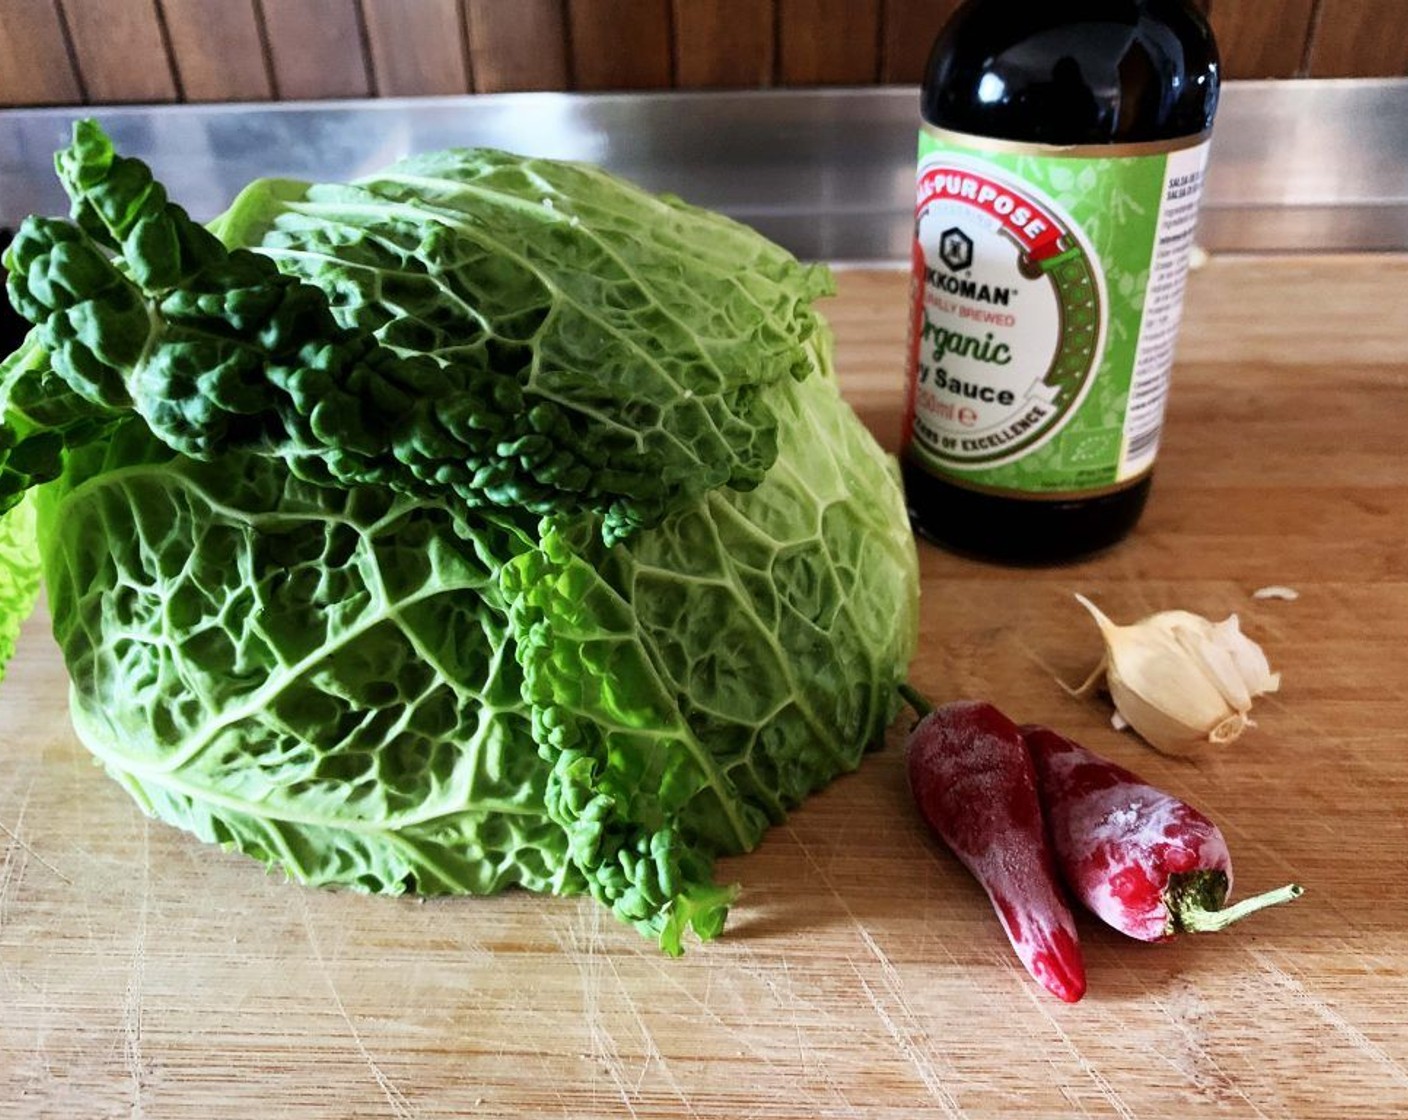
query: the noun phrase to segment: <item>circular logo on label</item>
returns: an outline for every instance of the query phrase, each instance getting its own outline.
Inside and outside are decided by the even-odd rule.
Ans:
[[[911,328],[909,425],[914,442],[941,465],[972,468],[992,466],[1018,459],[1050,440],[1071,417],[1092,383],[1103,350],[1106,311],[1098,262],[1074,223],[1057,205],[1034,188],[988,165],[970,165],[948,153],[935,153],[919,165],[914,262],[916,292],[920,301]]]

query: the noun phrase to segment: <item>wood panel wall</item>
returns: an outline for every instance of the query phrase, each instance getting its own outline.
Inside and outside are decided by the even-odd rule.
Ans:
[[[757,87],[780,85],[910,83],[918,80],[932,36],[959,0],[0,0],[0,105],[340,98],[510,91]],[[1211,15],[1230,78],[1408,75],[1408,0],[1198,0]]]

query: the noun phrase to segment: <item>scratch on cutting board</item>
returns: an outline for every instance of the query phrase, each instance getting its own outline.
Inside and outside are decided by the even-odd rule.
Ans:
[[[930,1056],[932,1048],[927,1037],[904,995],[904,986],[896,968],[865,926],[857,922],[858,931],[865,946],[880,965],[882,978],[888,995],[904,1016],[907,1031],[902,1033],[888,1015],[884,1014],[869,985],[862,981],[872,1005],[902,1052],[918,1072],[928,1091],[952,1120],[959,1120],[963,1113],[956,1100],[944,1085]]]
[[[831,1021],[836,1017],[832,1009],[799,996],[793,986],[788,960],[783,956],[777,961],[786,983],[779,983],[770,970],[744,942],[733,946],[738,955],[741,973],[762,984],[780,1009],[787,1009],[796,1040],[797,1065],[807,1076],[818,1075],[825,1083],[831,1100],[848,1118],[857,1115],[826,1061],[818,1061],[808,1053],[798,1011],[806,1011],[811,1022]],[[780,1063],[759,1047],[755,1039],[729,1022],[710,1006],[708,998],[716,973],[712,969],[706,974],[704,999],[679,980],[676,969],[657,958],[650,958],[657,984],[669,987],[686,1003],[697,1009],[718,1031],[738,1044],[738,1056],[746,1055],[760,1063],[782,1083],[795,1080],[793,1068]],[[788,1100],[795,1106],[814,1110],[819,1114],[821,1107],[806,1082],[796,1082],[790,1087]]]
[[[702,998],[679,979],[672,962],[665,960],[662,955],[661,959],[652,961],[656,982],[667,986],[684,1001],[688,1003],[713,1025],[741,1046],[752,1047],[752,1039],[720,1015],[710,1004],[710,994],[714,981],[715,972],[711,969],[705,979],[706,988]],[[786,1002],[780,996],[775,982],[767,975],[765,970],[751,963],[754,957],[744,946],[738,946],[737,951],[745,958],[740,967],[745,973],[760,981],[779,1002]],[[783,966],[785,972],[786,964],[784,959]]]
[[[928,1041],[921,1029],[917,1042],[895,1022],[884,1004],[852,961],[852,967],[873,1010],[905,1059],[914,1067],[930,1096],[951,1120],[962,1120],[964,1115],[956,1100],[945,1087],[933,1062],[927,1055]]]
[[[811,1052],[805,1038],[800,1012],[805,1012],[807,1026],[829,1026],[838,1020],[836,1009],[826,1003],[806,998],[797,991],[787,956],[779,956],[775,964],[760,958],[745,941],[732,947],[739,955],[739,967],[742,973],[765,987],[778,1009],[787,1011],[796,1042],[796,1067],[777,1062],[751,1037],[727,1026],[728,1034],[741,1044],[739,1056],[746,1054],[763,1064],[778,1083],[787,1086],[786,1104],[802,1115],[853,1118],[859,1114],[847,1094],[847,1088],[836,1076],[828,1059]],[[769,1105],[761,1104],[747,1115],[766,1114]],[[819,1091],[809,1079],[820,1079],[824,1084]],[[779,968],[782,974],[782,983],[772,974]],[[802,1079],[797,1078],[796,1069],[801,1069]]]
[[[877,1015],[902,1055],[913,1067],[931,1097],[951,1120],[963,1120],[964,1114],[947,1088],[931,1055],[934,1049],[903,993],[903,984],[893,963],[852,909],[809,848],[801,839],[791,825],[785,825],[787,832],[852,925],[868,953],[879,965],[886,992],[905,1020],[905,1029],[901,1030],[854,963],[850,963]]]
[[[780,960],[786,983],[786,998],[783,1002],[790,1012],[790,1020],[796,1039],[798,1064],[806,1077],[818,1077],[824,1082],[825,1088],[835,1105],[844,1110],[844,1116],[853,1120],[858,1117],[855,1106],[849,1099],[846,1089],[832,1071],[830,1062],[811,1053],[806,1043],[798,1011],[802,1008],[812,1010],[812,1004],[796,995],[788,960],[784,954]],[[809,1091],[804,1104],[816,1109],[818,1115],[821,1111],[820,1106],[814,1103],[815,1097]],[[768,1060],[767,1065],[772,1069],[772,1062]]]
[[[1397,966],[1397,961],[1391,956],[1367,953],[1355,943],[1344,937],[1334,937],[1333,944],[1348,957],[1355,961],[1366,976],[1372,976],[1377,972]]]
[[[679,1083],[666,1057],[659,1048],[655,1038],[632,996],[612,956],[606,953],[605,958],[622,997],[640,1032],[645,1048],[645,1060],[635,1088],[639,1092],[652,1062],[658,1066],[671,1090],[677,1097],[685,1109],[685,1115],[696,1118],[700,1115],[695,1109]]]
[[[599,907],[591,906],[568,929],[567,944],[558,943],[577,968],[582,987],[583,1017],[588,1029],[591,1048],[590,1057],[604,1069],[627,1112],[633,1118],[637,1116],[616,1040],[604,1023],[599,1004],[598,989],[604,955],[597,952],[601,942],[601,916]],[[580,929],[584,924],[588,927],[584,932]]]
[[[72,880],[39,855],[22,837],[26,810],[31,798],[34,784],[32,779],[22,797],[13,829],[0,822],[0,830],[9,840],[5,847],[4,860],[0,867],[0,929],[5,923],[11,888],[22,880],[29,860],[33,860],[47,869],[68,885],[72,886]]]
[[[1278,966],[1268,953],[1249,947],[1247,952],[1270,978],[1295,1002],[1310,1010],[1327,1025],[1347,1039],[1356,1051],[1382,1068],[1401,1086],[1408,1087],[1408,1073],[1393,1058],[1357,1027],[1346,1019],[1329,1003],[1308,989],[1301,981]]]
[[[0,930],[5,926],[12,884],[17,885],[23,878],[28,859],[32,853],[24,844],[12,843],[6,846],[4,860],[0,868]],[[22,822],[23,810],[19,821]]]
[[[1186,993],[1167,1000],[1161,998],[1150,985],[1120,958],[1118,962],[1121,969],[1140,986],[1143,1000],[1158,1010],[1181,1036],[1187,1051],[1187,1061],[1157,1049],[1153,1052],[1181,1076],[1187,1078],[1195,1088],[1220,1104],[1233,1103],[1233,1098],[1242,1103],[1260,1120],[1270,1120],[1267,1115],[1223,1068],[1200,1038],[1196,1025],[1199,1017],[1196,1003]]]
[[[800,1066],[805,1070],[808,1064],[808,1052],[799,1014],[799,1002],[795,993],[794,984],[788,959],[785,954],[779,959],[786,985],[786,998],[780,1002],[789,1009],[790,1021],[796,1039],[797,1059]],[[822,1063],[822,1069],[829,1074],[826,1063]]]
[[[388,1102],[397,1120],[416,1120],[417,1113],[406,1096],[383,1071],[373,1057],[363,1041],[361,1034],[347,1010],[323,954],[312,924],[312,918],[306,897],[303,901],[303,923],[308,942],[320,971],[327,984],[337,1010],[352,1038],[356,1048]]]
[[[22,797],[13,829],[0,822],[0,830],[10,841],[6,849],[6,868],[8,869],[12,853],[15,848],[22,850],[26,856],[45,868],[67,885],[72,885],[74,881],[52,864],[41,856],[22,837],[25,813],[31,798],[35,782],[31,780]]]
[[[1137,1120],[1136,1115],[1130,1109],[1110,1082],[1082,1053],[1043,1002],[1048,996],[1037,994],[1036,988],[1023,977],[1019,981],[1025,994],[1047,1021],[1080,1068],[1092,1081],[1101,1095],[1123,1120]]]
[[[146,1071],[142,1048],[142,1032],[146,947],[150,889],[150,818],[143,818],[141,889],[134,944],[121,1013],[124,1064],[132,1080],[132,1096],[131,1115],[139,1120],[144,1115],[144,1094]]]
[[[866,929],[856,916],[845,898],[839,891],[810,848],[796,832],[791,824],[784,824],[783,829],[798,846],[802,854],[827,890],[858,932]],[[958,968],[960,962],[950,947],[941,940],[932,943],[940,949],[951,964]],[[926,930],[926,947],[931,944]],[[889,964],[888,957],[883,963]],[[870,945],[875,944],[872,938]]]

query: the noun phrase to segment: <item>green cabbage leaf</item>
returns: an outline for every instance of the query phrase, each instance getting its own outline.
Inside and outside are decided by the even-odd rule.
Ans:
[[[25,499],[0,516],[0,681],[4,676],[5,667],[13,654],[24,621],[32,613],[40,588],[40,562],[35,531],[34,502]]]
[[[839,396],[818,298],[830,278],[727,219],[642,192],[593,168],[472,149],[412,158],[349,186],[259,180],[208,231],[190,221],[137,161],[117,155],[96,125],[81,125],[57,165],[74,202],[73,220],[27,219],[7,256],[11,301],[37,328],[0,375],[0,651],[33,602],[40,562],[79,737],[147,812],[310,884],[392,893],[587,892],[674,954],[689,928],[705,940],[721,932],[735,889],[712,879],[716,857],[753,849],[769,826],[880,742],[916,639],[917,565],[894,467]]]
[[[278,458],[309,480],[343,485],[368,482],[439,500],[544,513],[603,512],[606,540],[614,541],[719,486],[755,486],[775,458],[777,426],[766,387],[807,373],[804,344],[819,326],[810,301],[829,290],[829,278],[724,219],[628,188],[599,171],[483,151],[411,159],[360,185],[324,187],[263,180],[246,190],[217,227],[228,240],[257,242],[261,252],[227,247],[173,203],[141,162],[117,155],[98,126],[85,121],[56,165],[73,202],[74,222],[32,217],[23,222],[6,256],[12,305],[35,324],[54,370],[95,409],[136,411],[167,446],[200,459],[243,450]]]

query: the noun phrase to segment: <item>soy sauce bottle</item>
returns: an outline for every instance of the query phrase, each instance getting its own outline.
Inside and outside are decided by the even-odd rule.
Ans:
[[[1134,527],[1149,497],[1219,83],[1219,61],[1210,26],[1191,0],[967,0],[940,33],[928,61],[922,94],[903,470],[911,517],[917,532],[957,551],[1005,562],[1040,564],[1069,560],[1114,544]]]

